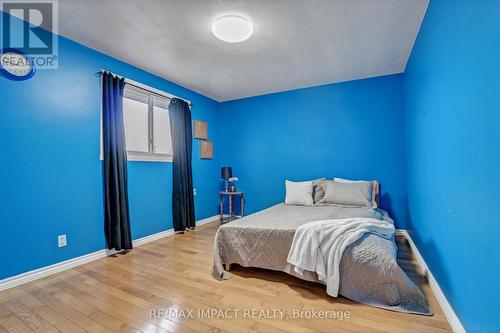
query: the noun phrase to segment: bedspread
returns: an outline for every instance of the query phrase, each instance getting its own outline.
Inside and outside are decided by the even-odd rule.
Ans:
[[[287,260],[288,254],[292,244],[295,232],[300,225],[314,221],[344,218],[373,218],[392,222],[387,213],[381,209],[358,208],[347,208],[331,206],[295,206],[281,204],[220,226],[214,240],[214,261],[213,272],[215,277],[222,280],[230,277],[231,273],[224,270],[223,264],[235,263],[245,267],[256,267],[285,272],[307,281],[320,282],[315,272],[307,271],[302,275],[297,274]],[[397,264],[396,260],[397,250],[394,238],[387,239],[371,234],[366,234],[345,249],[340,264],[340,275],[339,294],[356,302],[395,311],[428,315],[432,314],[424,295]]]

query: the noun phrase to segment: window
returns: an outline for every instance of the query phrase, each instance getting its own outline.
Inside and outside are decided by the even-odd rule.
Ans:
[[[169,119],[168,106],[170,102],[170,98],[145,88],[140,87],[140,84],[131,84],[126,82],[124,91],[123,106],[123,115],[127,157],[128,161],[148,161],[171,162],[173,154],[172,150],[170,124]]]
[[[172,152],[170,126],[168,110],[170,99],[156,94],[130,84],[126,84],[124,92],[123,108],[125,135],[128,159],[134,161],[172,161]]]

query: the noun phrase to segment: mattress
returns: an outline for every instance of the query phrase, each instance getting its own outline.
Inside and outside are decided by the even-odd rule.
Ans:
[[[308,281],[319,282],[314,272],[307,272],[303,275],[296,274],[292,266],[286,262],[296,229],[301,225],[313,221],[355,217],[364,217],[392,221],[386,212],[380,209],[362,208],[348,208],[333,206],[299,206],[280,204],[223,225],[219,228],[214,241],[214,276],[219,279],[227,279],[232,275],[223,269],[223,264],[235,263],[245,267],[256,267],[285,272]],[[340,266],[340,285],[339,294],[357,302],[395,311],[428,315],[432,314],[424,295],[397,264],[396,260],[397,250],[394,239],[388,240],[369,233],[345,249]]]

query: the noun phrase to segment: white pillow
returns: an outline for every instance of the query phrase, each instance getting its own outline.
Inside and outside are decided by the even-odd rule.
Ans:
[[[290,205],[299,205],[310,206],[314,204],[312,195],[313,189],[313,181],[301,182],[294,182],[286,180],[285,184],[286,190],[285,204]]]

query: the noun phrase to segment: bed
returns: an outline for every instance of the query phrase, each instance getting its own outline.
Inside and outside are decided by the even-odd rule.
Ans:
[[[224,265],[237,264],[246,267],[255,267],[284,272],[311,282],[320,282],[315,272],[306,271],[303,275],[298,275],[286,260],[296,231],[299,226],[312,221],[356,217],[372,218],[393,222],[386,212],[380,209],[364,208],[349,208],[333,206],[300,206],[280,204],[221,226],[216,234],[214,242],[214,262],[213,273],[216,278],[222,280],[230,278],[232,274],[224,269]],[[397,248],[394,239],[385,239],[372,234],[366,234],[345,249],[340,264],[340,279],[339,294],[356,302],[394,311],[426,315],[432,315],[432,311],[429,307],[424,295],[396,263]]]

